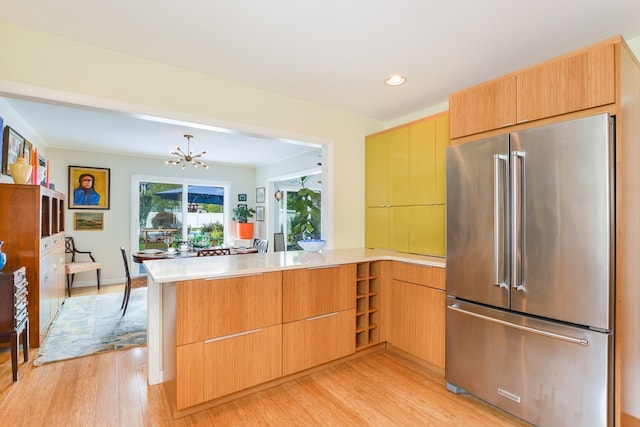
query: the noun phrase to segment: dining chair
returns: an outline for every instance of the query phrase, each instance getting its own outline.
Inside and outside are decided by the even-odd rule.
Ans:
[[[198,257],[207,256],[228,255],[232,254],[230,248],[205,248],[203,249],[198,249]]]
[[[276,252],[285,251],[286,247],[285,246],[284,233],[280,232],[281,233],[274,233],[274,251]]]
[[[67,280],[67,288],[68,296],[71,296],[71,290],[76,273],[96,270],[97,279],[97,286],[100,290],[101,263],[96,261],[91,251],[81,251],[76,248],[73,237],[65,237],[65,254],[72,254],[69,262],[65,261],[65,272]],[[88,256],[90,260],[81,261],[79,256]]]
[[[258,243],[253,246],[258,250],[258,253],[266,253],[268,250],[268,245],[269,241],[267,240],[258,239]]]
[[[131,277],[129,268],[127,254],[123,245],[120,249],[122,254],[125,271],[126,277],[126,281],[124,295],[123,300],[121,306],[121,310],[123,310],[122,316],[125,316],[131,292]]]

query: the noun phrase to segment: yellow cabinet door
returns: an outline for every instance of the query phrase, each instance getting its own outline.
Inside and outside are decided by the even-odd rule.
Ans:
[[[276,379],[282,376],[282,325],[277,325],[266,328],[253,330],[204,342],[204,397],[205,401],[211,400],[241,390]]]
[[[516,124],[516,76],[512,75],[496,79],[450,95],[449,100],[450,128],[450,135],[452,139]]]
[[[445,256],[445,205],[431,205],[429,206],[414,206],[410,207],[410,221],[411,227],[409,237],[409,248],[408,252],[412,253],[439,256]]]
[[[409,237],[410,223],[409,212],[410,208],[406,206],[402,207],[391,207],[389,210],[389,249],[401,252],[409,252]]]
[[[343,265],[318,268],[287,270],[283,272],[282,321],[285,323],[347,309],[355,308],[356,292],[354,284],[356,280],[356,264],[343,264]]]
[[[409,190],[409,205],[434,203],[435,199],[436,184],[435,180],[436,172],[436,119],[429,119],[414,123],[409,126],[409,151],[410,155],[409,166],[410,175]]]
[[[354,353],[355,349],[355,309],[341,311],[289,323],[283,324],[283,351],[282,356],[283,376],[316,366]]]
[[[282,272],[272,272],[224,279],[184,281],[177,284],[176,295],[176,312],[180,314],[176,320],[176,337],[177,345],[181,345],[258,328],[282,323]]]
[[[392,206],[398,206],[407,205],[409,201],[409,133],[407,125],[389,131],[387,135],[387,142],[389,161],[389,204]]]
[[[366,137],[365,143],[365,202],[366,206],[387,206],[389,203],[389,162],[387,146],[387,133],[379,133]]]
[[[446,149],[449,144],[449,114],[444,114],[436,117],[435,130],[435,204],[444,204],[446,200]]]
[[[390,302],[388,335],[387,340],[394,346],[441,368],[445,367],[445,291],[397,280],[393,280],[389,288],[389,302]]]
[[[390,209],[387,207],[367,207],[365,210],[365,247],[370,248],[385,249],[389,249],[389,215]]]
[[[609,104],[615,103],[615,71],[614,44],[609,44],[546,62],[517,74],[517,122],[525,122]]]

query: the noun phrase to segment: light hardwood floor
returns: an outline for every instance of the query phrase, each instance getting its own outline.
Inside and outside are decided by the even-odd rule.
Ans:
[[[529,425],[466,395],[455,395],[445,390],[442,373],[431,369],[395,351],[381,350],[324,369],[307,376],[174,421],[161,385],[148,386],[146,380],[146,347],[123,350],[35,367],[31,363],[38,349],[30,350],[30,362],[20,365],[18,383],[11,382],[11,365],[8,351],[0,351],[0,425],[15,426],[212,426],[470,426],[476,427],[523,426]]]

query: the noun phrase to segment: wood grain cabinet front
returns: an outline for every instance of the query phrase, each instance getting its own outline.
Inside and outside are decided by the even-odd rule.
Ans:
[[[444,290],[444,282],[445,270],[441,268],[430,267],[398,262],[393,262],[393,277],[386,301],[389,301],[387,332],[387,341],[396,347],[441,368],[445,367],[445,304],[446,294]]]
[[[283,271],[283,376],[346,356],[355,352],[355,336],[356,320],[355,316],[356,290],[355,286],[356,264]]]
[[[180,410],[282,377],[282,325],[275,326],[251,330],[177,347],[176,360],[176,409]]]
[[[616,98],[615,75],[615,42],[608,41],[546,61],[542,63],[450,95],[449,99],[450,119],[450,137],[453,139],[524,123],[615,103]]]
[[[273,272],[223,279],[187,281],[177,286],[176,311],[181,314],[176,318],[176,336],[177,346],[278,324],[282,322],[282,272]]]

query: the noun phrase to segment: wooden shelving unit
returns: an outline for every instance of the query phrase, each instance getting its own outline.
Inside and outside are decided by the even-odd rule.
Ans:
[[[5,242],[3,248],[7,256],[6,272],[25,266],[28,289],[29,337],[30,347],[39,347],[47,329],[65,298],[66,289],[64,271],[65,256],[64,235],[65,215],[64,206],[65,198],[63,194],[39,185],[25,185],[2,183],[0,187],[0,204],[4,221],[0,221],[0,238]]]
[[[381,281],[380,277],[381,263],[377,261],[375,262],[357,263],[356,294],[356,351],[372,346],[380,342],[380,331],[379,327],[380,313],[380,297]]]

